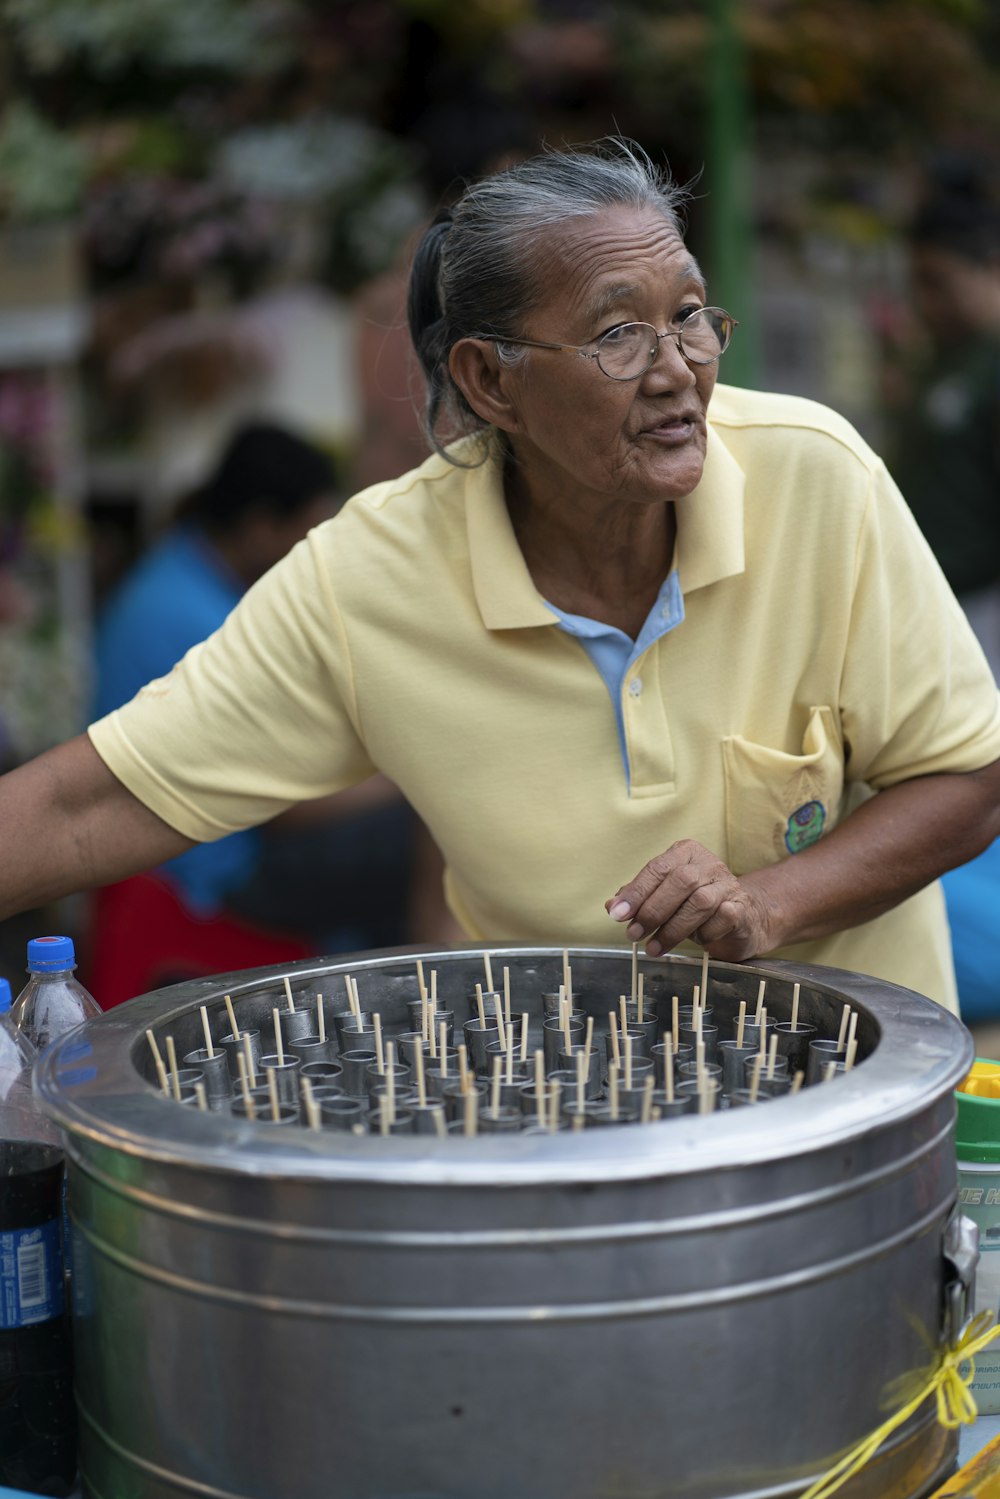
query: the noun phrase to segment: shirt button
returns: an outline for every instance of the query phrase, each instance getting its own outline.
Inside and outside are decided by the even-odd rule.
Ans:
[[[642,694],[643,686],[641,677],[635,677],[629,682],[628,690],[631,696],[638,697]]]

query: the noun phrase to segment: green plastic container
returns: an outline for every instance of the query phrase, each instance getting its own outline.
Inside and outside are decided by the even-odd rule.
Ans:
[[[979,1226],[980,1263],[977,1270],[974,1311],[990,1310],[1000,1318],[1000,1099],[957,1092],[956,1140],[959,1184],[959,1203],[962,1212]],[[971,1388],[981,1415],[1000,1413],[1000,1354],[995,1345],[975,1357],[975,1376]],[[977,1066],[988,1066],[977,1059]]]

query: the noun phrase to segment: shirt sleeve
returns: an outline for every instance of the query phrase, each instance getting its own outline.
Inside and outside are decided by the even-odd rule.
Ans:
[[[267,820],[293,804],[355,785],[375,771],[359,734],[348,641],[322,558],[328,527],[320,527],[250,589],[222,626],[207,640],[191,649],[169,674],[148,684],[126,705],[89,726],[90,739],[109,768],[137,798],[183,835],[204,842]]]
[[[875,463],[859,537],[841,693],[841,717],[845,735],[848,779],[881,789],[918,775],[977,770],[1000,757],[1000,696],[984,654],[924,538],[883,464]]]

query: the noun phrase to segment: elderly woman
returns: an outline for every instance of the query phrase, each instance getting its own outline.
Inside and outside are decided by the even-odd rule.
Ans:
[[[447,902],[469,939],[573,944],[641,941],[654,956],[690,938],[724,960],[774,953],[871,972],[954,1003],[947,932],[935,876],[980,851],[1000,830],[1000,715],[996,690],[976,642],[881,462],[837,415],[804,400],[715,387],[735,319],[710,303],[700,268],[683,243],[676,190],[633,147],[545,154],[472,186],[420,243],[411,279],[410,329],[427,378],[431,432],[463,433],[412,473],[359,494],[255,586],[217,634],[83,737],[11,775],[3,786],[9,908],[116,877],[384,770],[424,818],[445,854]]]

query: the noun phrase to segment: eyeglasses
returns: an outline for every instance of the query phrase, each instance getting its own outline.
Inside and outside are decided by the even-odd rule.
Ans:
[[[717,361],[729,345],[738,322],[721,308],[708,307],[692,310],[679,328],[658,333],[653,326],[645,323],[627,323],[614,328],[590,345],[567,345],[523,339],[491,338],[493,343],[575,352],[588,359],[595,359],[602,372],[611,380],[624,381],[639,378],[652,366],[657,357],[661,339],[675,339],[680,353],[690,364],[707,365]]]

